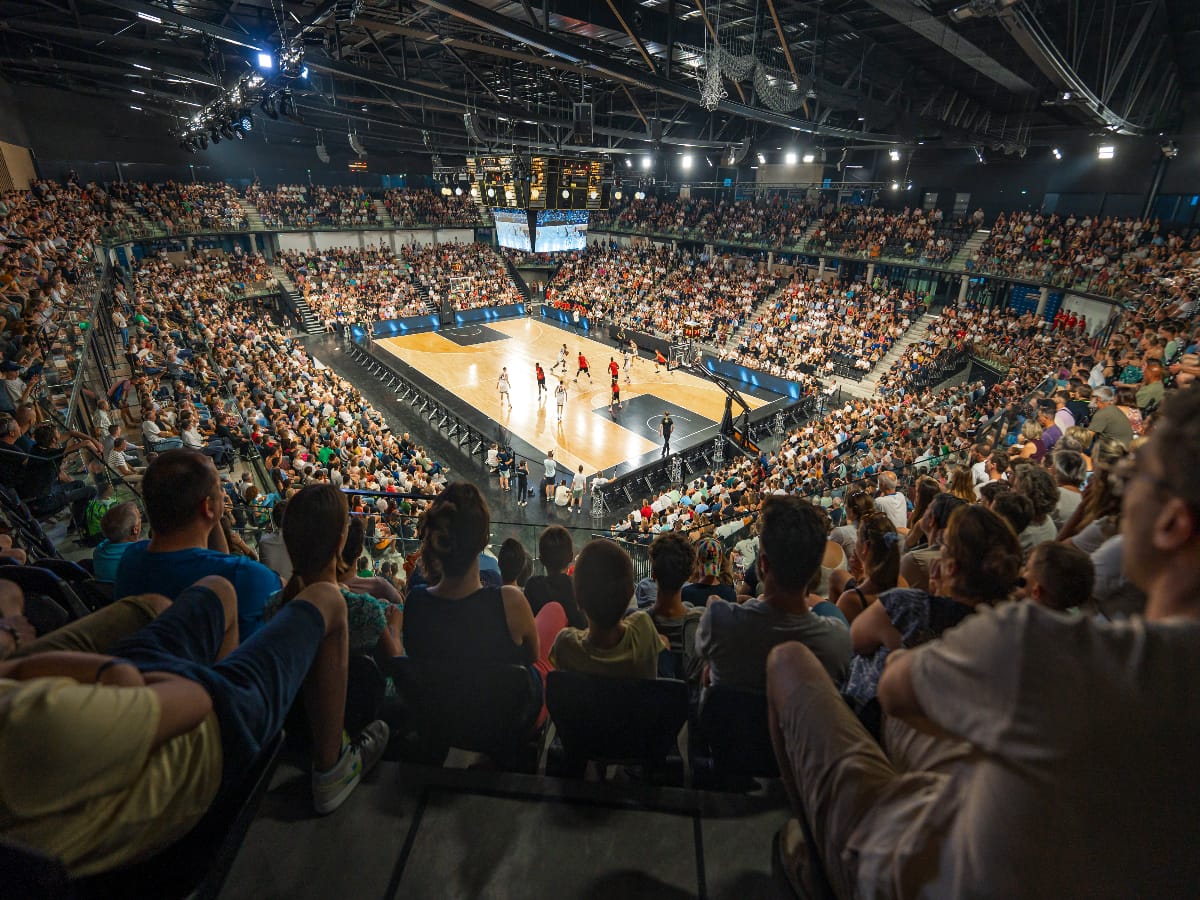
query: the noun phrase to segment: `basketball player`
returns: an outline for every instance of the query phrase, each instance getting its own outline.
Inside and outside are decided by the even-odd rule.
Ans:
[[[581,374],[586,374],[590,383],[591,379],[588,361],[585,355],[580,350],[578,353],[578,367],[577,374],[574,379],[574,383],[578,383],[578,379]]]
[[[497,387],[500,395],[500,402],[501,406],[507,405],[511,410],[512,406],[510,395],[510,382],[506,367],[503,367],[498,379]]]
[[[535,373],[538,389],[538,394],[539,402],[542,398],[542,394],[548,393],[546,386],[546,375],[539,363],[535,363]]]
[[[619,377],[613,376],[611,384],[610,413],[617,409],[622,409],[620,394],[620,386]]]
[[[659,374],[660,366],[667,366],[667,361],[661,352],[662,351],[655,349],[655,366],[656,364],[655,374]]]
[[[566,360],[569,354],[565,342],[561,347],[558,354],[558,359],[551,369],[552,372],[557,370],[561,365],[564,376],[567,369],[567,365]]]
[[[560,379],[555,391],[555,396],[557,408],[557,418],[560,423],[563,418],[563,412],[565,403],[567,399],[567,390],[563,381]]]
[[[630,375],[633,361],[637,356],[637,346],[633,339],[630,339],[624,350],[624,368],[626,375],[626,384],[630,383]]]
[[[619,368],[613,357],[610,357],[610,362],[608,366],[608,370],[610,374],[610,378],[615,381],[619,375]]]

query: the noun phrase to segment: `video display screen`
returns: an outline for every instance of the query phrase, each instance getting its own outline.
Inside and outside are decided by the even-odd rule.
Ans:
[[[529,217],[526,210],[520,209],[492,208],[492,214],[495,222],[497,241],[501,247],[529,252],[533,251],[529,225]]]
[[[585,248],[589,214],[586,210],[540,210],[536,212],[535,251],[548,253],[581,250]]]

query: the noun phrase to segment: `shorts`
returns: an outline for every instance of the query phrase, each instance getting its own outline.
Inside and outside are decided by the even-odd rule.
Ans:
[[[142,672],[164,672],[177,675],[202,685],[211,697],[220,728],[224,757],[221,796],[239,787],[265,745],[282,729],[284,720],[308,674],[325,631],[324,617],[311,603],[293,599],[223,660],[215,661],[224,635],[224,609],[214,592],[201,586],[186,587],[167,611],[138,632],[114,645],[111,654],[128,660]]]
[[[14,657],[52,651],[67,651],[105,654],[117,643],[156,619],[158,612],[145,596],[130,596],[53,631],[21,648]]]

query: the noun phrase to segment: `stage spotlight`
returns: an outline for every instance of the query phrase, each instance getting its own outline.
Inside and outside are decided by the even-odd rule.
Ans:
[[[563,189],[561,192],[561,196],[564,200],[568,200],[570,197],[570,189]]]
[[[259,52],[257,55],[257,67],[264,70],[270,70],[274,68],[274,59],[271,53],[265,52]]]
[[[489,186],[486,191],[488,198],[495,198],[495,189]]]
[[[214,146],[220,143],[221,139],[221,134],[216,125],[210,127],[209,134],[211,141]]]
[[[889,152],[889,157],[891,161],[896,162],[900,161],[900,151],[896,149],[890,149]]]
[[[762,165],[766,164],[766,159],[764,153],[757,153],[758,164]]]
[[[1098,158],[1102,160],[1110,160],[1114,158],[1115,154],[1115,145],[1099,145],[1097,149]]]
[[[633,164],[632,160],[628,155],[625,159],[625,164],[627,168],[632,168]]]
[[[298,122],[304,122],[298,111],[294,97],[290,90],[285,89],[279,99],[279,112],[284,116]]]
[[[454,188],[454,194],[457,196],[462,196],[463,192],[461,186],[459,186]]]
[[[234,140],[234,130],[227,121],[220,126],[220,130],[221,136],[228,140]]]
[[[1060,160],[1063,158],[1061,152],[1059,148],[1055,147],[1052,151],[1053,156],[1056,160]]]
[[[785,163],[788,165],[795,165],[797,161],[797,154],[793,151],[788,151],[785,155]]]
[[[652,157],[648,155],[642,158],[642,168],[646,170],[650,169],[652,165]]]
[[[614,200],[620,201],[622,198],[622,192],[619,190],[615,190],[612,195]]]
[[[815,160],[815,154],[811,153],[807,153],[803,155],[802,160],[805,164],[812,164]]]
[[[693,159],[691,154],[684,154],[681,160],[681,164],[683,169],[687,170],[691,169],[693,163]]]
[[[900,190],[899,189],[899,183],[894,181],[891,184],[891,190],[896,191]]]
[[[986,164],[986,159],[983,146],[976,146],[972,149],[976,156],[977,160],[980,164]]]
[[[264,96],[260,104],[260,107],[264,114],[273,120],[278,120],[279,115],[274,96],[270,94]]]

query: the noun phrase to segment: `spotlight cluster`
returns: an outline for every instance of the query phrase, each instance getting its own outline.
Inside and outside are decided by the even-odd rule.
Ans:
[[[278,56],[263,52],[257,53],[257,71],[245,74],[235,84],[188,119],[178,133],[180,147],[192,153],[203,150],[224,140],[239,140],[252,131],[255,106],[267,117],[274,120],[284,117],[302,123],[290,85],[297,78],[306,79],[309,71],[303,65],[303,45],[297,44],[280,49]]]

